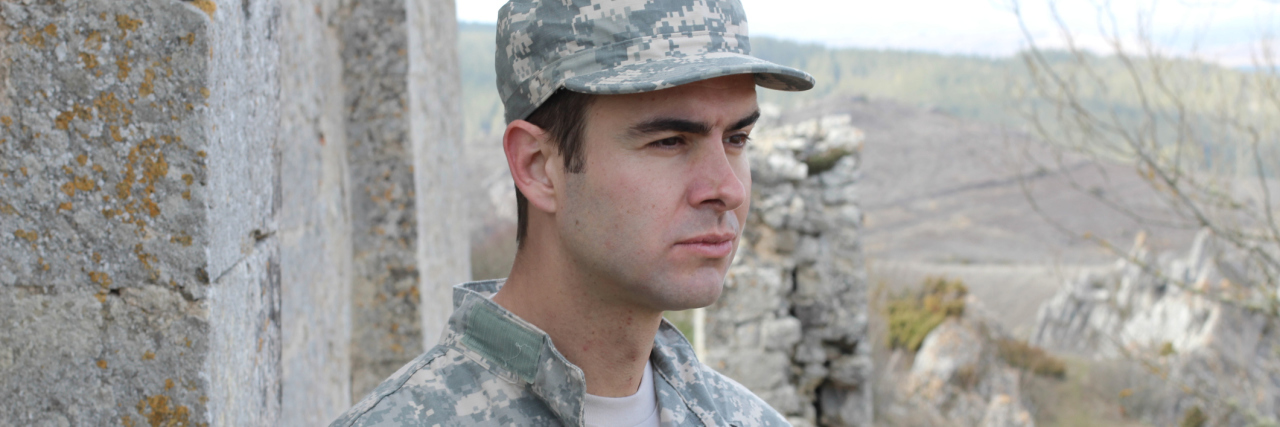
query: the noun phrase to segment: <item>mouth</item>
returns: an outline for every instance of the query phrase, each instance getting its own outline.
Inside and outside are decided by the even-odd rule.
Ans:
[[[723,258],[728,256],[732,251],[736,234],[731,232],[717,232],[715,233],[707,233],[679,241],[675,245],[676,249],[688,250],[700,256],[708,258]]]

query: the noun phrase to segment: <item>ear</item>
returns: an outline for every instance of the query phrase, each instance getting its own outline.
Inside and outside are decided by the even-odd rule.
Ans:
[[[549,173],[556,173],[557,156],[548,140],[547,132],[532,123],[522,120],[515,120],[507,126],[503,139],[503,145],[510,171],[516,186],[526,198],[532,208],[550,213],[556,212],[556,189]]]

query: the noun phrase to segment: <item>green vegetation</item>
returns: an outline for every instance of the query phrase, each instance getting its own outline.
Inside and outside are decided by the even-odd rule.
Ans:
[[[999,339],[996,343],[999,356],[1012,366],[1041,376],[1059,379],[1064,379],[1066,375],[1066,366],[1063,361],[1049,354],[1040,348],[1032,346],[1020,340],[1008,339]]]
[[[496,26],[489,24],[459,23],[458,49],[461,74],[464,124],[464,136],[468,141],[504,128],[503,108],[496,89],[496,73],[494,67],[494,59],[496,48],[495,36]]]
[[[920,52],[859,49],[830,49],[818,44],[807,44],[755,36],[752,40],[753,56],[805,70],[815,77],[817,84],[813,90],[797,93],[763,90],[759,92],[761,101],[789,107],[833,96],[863,95],[874,98],[887,98],[927,108],[934,108],[955,116],[996,122],[1009,123],[1008,107],[1013,98],[1011,80],[1025,75],[1020,61],[1012,58],[993,59],[980,57],[944,55]]]
[[[959,280],[949,281],[944,278],[928,278],[920,290],[889,298],[885,304],[888,323],[887,344],[890,349],[904,349],[911,352],[917,351],[928,333],[942,323],[949,317],[958,317],[963,315],[965,307],[964,300],[968,293],[967,287]]]
[[[813,176],[827,171],[833,168],[841,158],[842,158],[852,153],[849,150],[841,148],[833,148],[821,153],[816,153],[803,160],[808,167],[808,176]]]
[[[1208,417],[1199,406],[1195,406],[1185,412],[1183,418],[1180,423],[1180,427],[1202,427],[1208,423]]]
[[[683,311],[672,311],[664,312],[663,316],[675,326],[687,339],[691,341],[694,339],[693,310],[685,310]]]

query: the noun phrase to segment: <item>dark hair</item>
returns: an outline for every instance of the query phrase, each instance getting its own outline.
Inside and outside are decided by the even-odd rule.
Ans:
[[[563,157],[565,170],[570,173],[582,173],[585,168],[585,162],[583,146],[583,138],[586,127],[586,111],[594,99],[593,95],[574,92],[564,89],[560,89],[528,116],[525,120],[545,130],[555,143],[558,151]],[[528,216],[528,199],[516,188],[518,220],[516,239],[519,247],[527,234]]]

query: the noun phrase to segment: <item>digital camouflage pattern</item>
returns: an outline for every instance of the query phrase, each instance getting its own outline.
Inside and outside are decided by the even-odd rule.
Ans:
[[[590,94],[623,94],[653,91],[720,76],[752,73],[761,87],[789,91],[803,91],[814,87],[814,79],[805,72],[751,57],[746,16],[738,0],[514,0],[501,7],[498,18],[496,62],[497,83],[507,122],[525,118],[560,88]]]
[[[455,311],[439,344],[397,371],[368,396],[332,423],[331,427],[402,426],[480,426],[503,425],[534,426],[583,426],[584,374],[561,355],[545,333],[489,300],[501,288],[502,280],[460,284],[454,291]],[[668,426],[788,426],[784,418],[747,389],[699,362],[686,339],[665,320],[657,333],[650,359],[654,371],[661,425]]]

